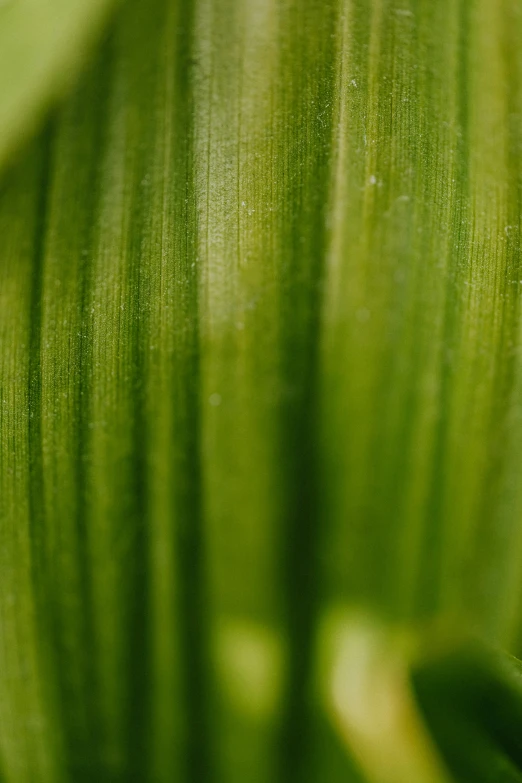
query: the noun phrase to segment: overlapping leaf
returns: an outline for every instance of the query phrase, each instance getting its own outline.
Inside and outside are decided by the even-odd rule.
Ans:
[[[0,165],[4,165],[13,151],[20,148],[29,138],[53,98],[61,95],[66,87],[70,86],[79,68],[92,46],[102,24],[114,4],[114,0],[3,0],[0,7]]]

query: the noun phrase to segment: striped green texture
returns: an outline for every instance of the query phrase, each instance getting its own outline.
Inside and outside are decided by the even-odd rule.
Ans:
[[[520,471],[522,432],[520,205],[522,134],[522,4],[515,0],[126,0],[83,77],[40,135],[3,174],[0,197],[0,780],[10,783],[312,781],[361,781],[325,694],[317,638],[326,626],[342,638],[344,625],[329,622],[350,607],[413,628],[441,615],[516,654],[521,650],[522,506]],[[24,124],[27,131],[58,83],[51,76],[68,55],[48,38],[54,63],[26,88],[11,99],[2,74],[0,85],[11,119],[0,110],[0,159]],[[0,9],[0,39],[10,33],[12,66],[24,58],[26,40],[14,25],[23,2]],[[418,749],[406,731],[400,742],[413,759]],[[360,648],[373,677],[372,643]],[[389,783],[374,765],[368,783]]]
[[[406,617],[444,607],[462,613],[494,637],[512,645],[518,635],[520,560],[518,453],[520,400],[519,357],[520,78],[522,61],[517,46],[522,9],[518,3],[474,2],[376,4],[354,3],[346,12],[340,58],[342,85],[339,94],[331,241],[323,309],[323,371],[327,512],[331,532],[324,538],[331,595],[359,595]],[[369,570],[368,562],[382,564]]]

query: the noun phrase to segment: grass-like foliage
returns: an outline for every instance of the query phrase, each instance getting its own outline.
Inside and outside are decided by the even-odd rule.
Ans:
[[[515,655],[522,653],[522,359],[520,216],[522,192],[522,3],[518,0],[121,0],[5,0],[0,6],[0,778],[3,783],[512,783],[522,780],[522,693]]]

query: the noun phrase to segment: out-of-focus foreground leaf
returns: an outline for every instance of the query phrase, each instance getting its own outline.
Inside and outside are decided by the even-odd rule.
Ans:
[[[109,10],[115,4],[114,0],[1,0],[0,9],[0,166],[4,165],[9,155],[29,139],[42,115],[52,99],[61,95],[66,87],[71,85],[72,80],[93,44],[97,33]]]
[[[520,726],[522,719],[522,664],[516,659],[484,647],[478,640],[463,637],[455,627],[450,635],[447,628],[420,634],[404,628],[391,628],[362,614],[337,608],[323,623],[319,658],[321,687],[325,704],[338,731],[352,748],[371,783],[400,783],[406,779],[420,783],[516,783],[522,779],[522,743],[520,739]]]
[[[316,685],[315,635],[332,606],[354,604],[411,625],[444,612],[512,652],[520,651],[522,381],[520,359],[520,186],[522,126],[522,6],[514,0],[127,0],[91,68],[45,131],[4,178],[0,200],[0,777],[11,783],[75,781],[339,781],[360,780]]]

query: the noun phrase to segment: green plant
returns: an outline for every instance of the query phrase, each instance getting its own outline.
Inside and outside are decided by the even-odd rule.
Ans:
[[[522,780],[522,756],[517,735],[522,704],[518,665],[508,655],[521,653],[522,511],[521,453],[520,190],[522,170],[522,5],[516,0],[126,0],[11,0],[0,7],[0,666],[0,779],[12,783],[79,781],[350,781],[374,783],[490,783]]]

